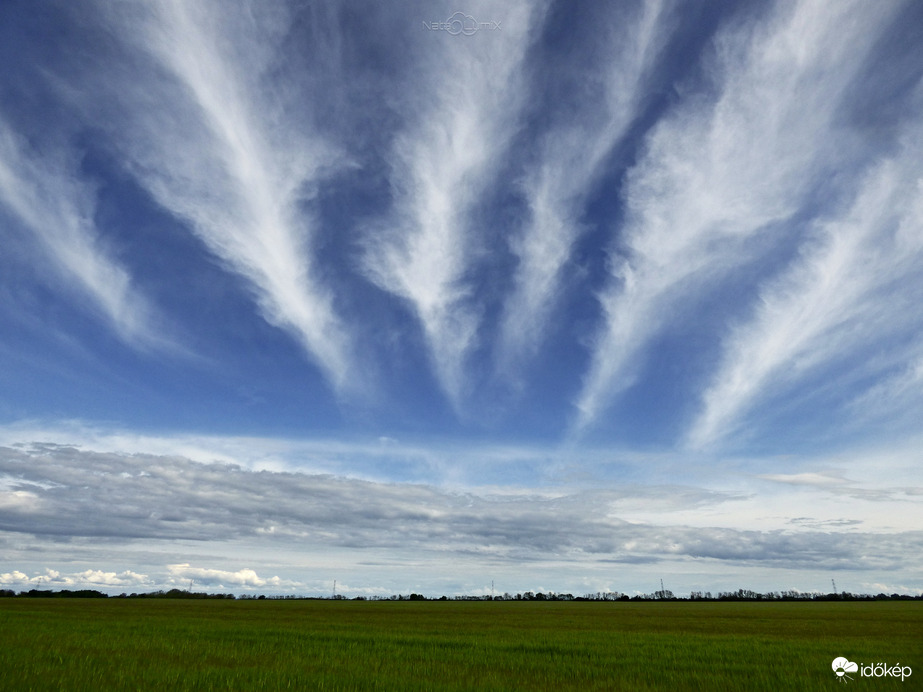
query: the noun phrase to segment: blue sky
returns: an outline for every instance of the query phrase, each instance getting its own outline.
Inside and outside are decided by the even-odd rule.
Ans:
[[[675,592],[732,588],[826,590],[921,592],[923,349],[923,8],[914,2],[470,2],[467,6],[417,2],[12,2],[0,6],[0,363],[0,584],[76,585],[135,591],[188,583],[239,591],[326,593],[336,578],[344,593],[483,593],[492,578],[503,591],[654,591],[662,577]]]

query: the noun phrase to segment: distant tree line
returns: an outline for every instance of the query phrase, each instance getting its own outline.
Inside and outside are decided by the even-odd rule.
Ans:
[[[459,601],[614,601],[628,602],[649,601],[868,601],[895,600],[923,600],[923,595],[891,594],[880,593],[876,595],[869,594],[802,592],[793,590],[763,593],[747,589],[739,589],[735,591],[711,592],[694,591],[687,597],[678,597],[668,590],[660,590],[647,594],[628,595],[620,592],[598,592],[575,596],[569,593],[548,593],[527,591],[523,593],[496,595],[463,595],[450,597],[444,596],[429,598],[421,594],[362,597],[358,596],[351,600],[404,601],[454,600]],[[17,593],[8,589],[0,589],[0,598],[119,598],[142,599],[207,599],[250,600],[348,600],[345,596],[317,597],[290,595],[241,595],[198,592],[176,589],[112,596],[97,590],[51,590],[33,589]]]

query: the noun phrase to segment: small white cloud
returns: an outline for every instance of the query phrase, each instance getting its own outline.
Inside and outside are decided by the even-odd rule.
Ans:
[[[851,483],[840,475],[817,472],[803,472],[795,474],[763,474],[757,477],[767,480],[783,483],[798,485],[807,485],[827,487],[834,486],[841,486]]]
[[[918,586],[911,587],[901,584],[877,582],[864,582],[860,585],[864,591],[875,594],[879,593],[890,594],[894,594],[923,595],[923,589]]]
[[[167,569],[171,576],[178,580],[187,581],[192,580],[201,584],[230,585],[248,587],[276,587],[290,584],[276,576],[265,578],[260,577],[254,570],[246,568],[234,571],[194,567],[187,563],[168,565]]]
[[[40,503],[39,497],[35,493],[27,491],[18,490],[14,491],[0,491],[0,509],[9,510],[26,513],[38,510]]]
[[[0,583],[7,585],[27,583],[29,581],[29,577],[25,573],[15,570],[12,572],[0,574]]]
[[[31,576],[21,571],[16,570],[9,573],[0,574],[0,584],[9,586],[36,587],[79,588],[137,586],[143,586],[151,583],[147,575],[128,570],[119,573],[95,569],[88,569],[82,572],[70,573],[65,573],[52,569],[46,569],[44,573]]]
[[[75,582],[104,586],[135,586],[147,584],[150,582],[148,575],[137,573],[129,570],[119,573],[87,569],[89,570],[72,575]]]

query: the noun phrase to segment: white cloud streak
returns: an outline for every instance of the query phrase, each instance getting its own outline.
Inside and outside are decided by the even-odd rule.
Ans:
[[[501,23],[500,31],[480,31],[473,36],[441,34],[422,37],[433,52],[424,58],[431,67],[416,83],[419,93],[406,105],[420,112],[406,114],[411,124],[394,142],[392,180],[396,206],[387,226],[368,240],[365,264],[369,277],[382,288],[408,301],[421,325],[436,374],[449,399],[458,410],[464,395],[466,359],[476,344],[481,311],[471,301],[472,288],[466,281],[466,274],[478,259],[478,229],[470,222],[512,137],[524,95],[521,76],[522,64],[540,10],[521,0],[501,5],[480,2],[467,9],[474,17]]]
[[[158,332],[154,313],[147,301],[132,284],[131,276],[106,247],[93,220],[96,190],[81,180],[74,157],[62,150],[32,151],[0,116],[0,203],[33,233],[55,270],[70,283],[76,285],[126,342],[139,348],[165,344]],[[36,260],[38,265],[46,267],[49,263]]]
[[[512,292],[506,301],[499,336],[499,364],[502,371],[510,372],[523,355],[535,350],[560,288],[562,271],[581,232],[579,221],[584,205],[605,160],[626,133],[643,103],[645,80],[669,33],[669,7],[659,0],[644,2],[631,22],[622,14],[613,11],[609,18],[610,26],[593,27],[605,44],[599,72],[589,77],[592,87],[587,90],[599,97],[599,102],[583,109],[580,116],[572,117],[546,131],[538,147],[540,154],[522,185],[528,210],[528,221],[521,234],[512,240],[512,247],[519,260]],[[574,79],[587,80],[589,76],[581,69]]]
[[[849,371],[852,379],[890,363],[861,358],[861,350],[876,344],[879,351],[895,351],[894,346],[909,338],[911,353],[921,348],[918,335],[923,327],[923,281],[919,280],[923,259],[923,139],[918,135],[903,138],[899,155],[880,164],[868,173],[851,207],[842,217],[819,224],[818,237],[806,246],[799,261],[763,291],[753,318],[734,331],[726,346],[724,360],[704,398],[704,409],[690,432],[690,442],[695,446],[705,446],[733,432],[742,415],[761,397],[782,389],[813,371],[852,356],[861,363]],[[886,385],[895,394],[900,393],[919,377],[916,366],[899,363],[902,373]],[[879,401],[875,410],[880,413],[885,402]],[[908,349],[898,347],[898,359]]]
[[[611,282],[600,297],[605,322],[594,343],[591,365],[578,398],[577,431],[593,423],[616,394],[631,385],[644,346],[733,269],[752,259],[754,237],[800,210],[812,183],[848,151],[849,132],[836,127],[836,115],[844,92],[862,64],[865,55],[896,8],[893,4],[870,6],[861,2],[826,3],[816,0],[781,2],[759,26],[747,23],[724,28],[716,38],[715,102],[689,99],[658,125],[649,138],[644,156],[629,174],[625,199],[627,221],[622,240],[626,256],[613,259]]]
[[[160,77],[140,86],[122,82],[119,99],[130,104],[124,127],[113,133],[138,178],[162,206],[188,222],[207,247],[231,269],[249,280],[265,320],[292,333],[341,394],[358,385],[352,362],[352,339],[337,313],[331,292],[324,286],[311,253],[317,230],[307,207],[315,186],[333,167],[343,165],[331,145],[310,133],[310,113],[291,112],[283,80],[276,77],[273,50],[283,36],[287,21],[282,11],[262,5],[258,16],[241,7],[209,2],[190,3],[168,0],[143,7],[123,4],[105,6],[113,26],[152,58]]]

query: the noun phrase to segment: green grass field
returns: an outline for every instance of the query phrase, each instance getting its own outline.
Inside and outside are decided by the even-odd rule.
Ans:
[[[5,690],[630,690],[740,690],[923,689],[923,602],[702,603],[500,602],[213,601],[159,600],[3,599],[0,603],[0,689]],[[915,674],[907,681],[855,677],[849,688],[840,688],[829,664],[838,655],[859,662],[911,665]]]

